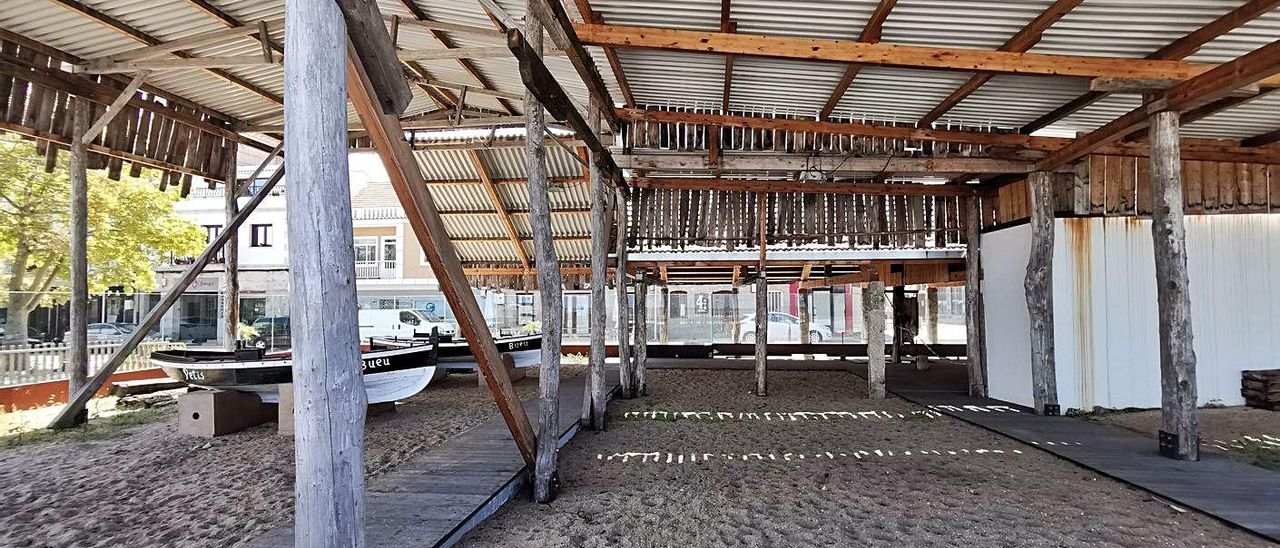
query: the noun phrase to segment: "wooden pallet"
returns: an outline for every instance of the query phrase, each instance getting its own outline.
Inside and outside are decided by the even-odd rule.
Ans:
[[[1270,410],[1280,410],[1280,368],[1271,370],[1247,370],[1242,372],[1242,386],[1241,393],[1245,400],[1247,406]]]

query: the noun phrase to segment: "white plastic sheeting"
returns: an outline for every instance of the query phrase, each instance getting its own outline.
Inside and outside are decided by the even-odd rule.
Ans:
[[[1159,351],[1154,264],[1149,220],[1119,218],[1057,219],[1055,232],[1054,277],[1055,350],[1059,398],[1062,408],[1160,407]],[[1280,359],[1280,293],[1273,274],[1280,265],[1280,215],[1194,215],[1186,217],[1188,264],[1199,404],[1241,405],[1240,370],[1276,367]],[[983,235],[988,361],[991,397],[1028,405],[1031,399],[1029,331],[1023,284],[1030,240],[1030,229],[1024,225]]]

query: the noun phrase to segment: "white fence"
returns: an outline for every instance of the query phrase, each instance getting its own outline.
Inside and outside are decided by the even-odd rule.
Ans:
[[[69,347],[61,343],[43,343],[32,345],[16,345],[0,346],[0,386],[6,386],[69,379],[67,370]],[[148,358],[153,351],[185,349],[187,344],[178,342],[143,342],[133,352],[117,371],[122,372],[152,368]],[[100,343],[88,345],[89,375],[96,374],[123,343]]]

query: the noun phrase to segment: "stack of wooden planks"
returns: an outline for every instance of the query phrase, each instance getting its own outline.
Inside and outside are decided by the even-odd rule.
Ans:
[[[1247,406],[1270,410],[1280,410],[1280,369],[1272,369],[1270,370],[1246,370],[1242,372],[1242,394],[1246,401]]]

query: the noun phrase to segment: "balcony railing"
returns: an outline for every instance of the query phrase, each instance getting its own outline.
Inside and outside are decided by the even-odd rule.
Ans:
[[[399,277],[399,266],[398,261],[392,260],[386,260],[382,261],[358,261],[355,263],[356,279],[395,279]]]

